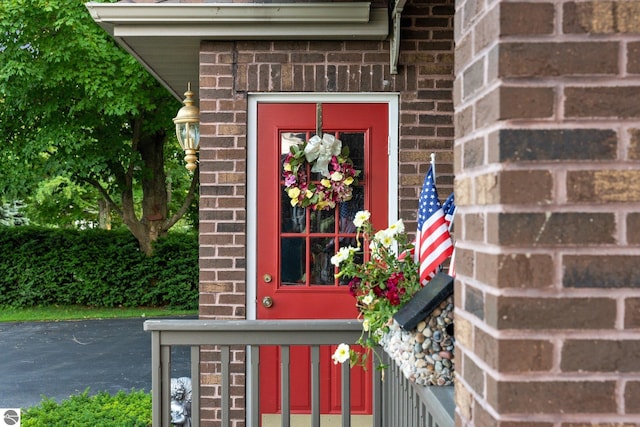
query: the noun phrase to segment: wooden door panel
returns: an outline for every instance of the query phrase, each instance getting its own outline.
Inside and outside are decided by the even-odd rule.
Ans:
[[[322,130],[335,136],[351,149],[350,157],[362,172],[352,200],[341,204],[331,211],[317,211],[292,207],[285,192],[282,177],[282,163],[291,143],[309,139],[316,132],[316,104],[258,104],[258,144],[257,287],[257,319],[326,319],[355,318],[358,314],[353,297],[349,294],[347,285],[333,276],[336,271],[329,261],[339,247],[354,243],[355,229],[351,222],[356,210],[369,209],[375,226],[381,229],[387,227],[388,145],[388,104],[351,104],[323,103],[322,108]],[[272,348],[261,351],[260,398],[262,413],[276,413],[280,411],[280,370],[278,349]],[[291,397],[290,408],[293,413],[308,413],[310,409],[310,397],[309,348],[291,348]],[[332,364],[331,357],[334,347],[322,347],[321,352],[321,413],[340,413],[340,367]],[[371,413],[371,386],[370,373],[357,368],[352,370],[351,393],[352,413]],[[266,296],[274,303],[269,308],[261,303]]]

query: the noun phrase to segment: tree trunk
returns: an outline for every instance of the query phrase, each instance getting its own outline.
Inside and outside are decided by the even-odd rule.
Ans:
[[[144,165],[141,184],[143,193],[142,208],[142,217],[139,221],[143,227],[146,237],[138,238],[142,251],[148,255],[152,255],[152,243],[162,236],[166,235],[167,230],[163,227],[167,219],[168,207],[168,199],[166,187],[166,175],[164,169],[164,144],[166,140],[166,135],[163,131],[148,135],[143,135],[138,142],[138,149]]]
[[[106,230],[111,230],[111,210],[108,201],[103,198],[98,199],[99,211],[99,228]]]
[[[137,240],[141,251],[150,257],[153,253],[153,244],[158,238],[166,235],[168,230],[185,214],[194,199],[198,183],[198,174],[197,169],[192,179],[190,189],[181,207],[168,219],[168,201],[169,196],[164,168],[164,145],[166,141],[166,133],[162,131],[147,135],[142,134],[142,119],[137,119],[132,122],[133,134],[132,151],[139,153],[142,160],[141,183],[143,193],[142,208],[142,218],[138,219],[136,212],[133,188],[134,180],[134,173],[137,167],[136,162],[132,160],[127,169],[118,169],[116,174],[121,190],[121,208],[114,202],[105,188],[95,179],[85,179],[101,193],[111,210],[121,217],[124,224]]]

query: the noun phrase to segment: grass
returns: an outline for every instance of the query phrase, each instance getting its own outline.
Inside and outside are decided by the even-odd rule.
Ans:
[[[23,308],[19,309],[5,308],[0,309],[0,322],[46,321],[78,320],[97,319],[130,318],[142,318],[167,317],[189,315],[197,315],[197,311],[193,310],[182,310],[166,308],[147,307],[133,308],[103,308],[76,306],[48,306],[44,307]]]

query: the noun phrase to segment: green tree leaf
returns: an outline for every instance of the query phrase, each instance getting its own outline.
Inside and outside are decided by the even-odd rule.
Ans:
[[[0,195],[6,201],[25,199],[28,204],[44,181],[64,177],[80,185],[93,187],[136,238],[144,252],[150,254],[153,242],[170,228],[187,212],[195,197],[197,173],[191,178],[177,160],[182,156],[172,131],[172,118],[181,106],[134,58],[122,49],[92,20],[82,0],[3,0],[0,6]]]

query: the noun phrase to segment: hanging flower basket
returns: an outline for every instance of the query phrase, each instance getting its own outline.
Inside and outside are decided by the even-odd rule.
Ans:
[[[380,345],[398,365],[409,380],[419,385],[452,385],[454,368],[453,306],[453,278],[443,273],[438,273],[423,287],[418,278],[418,266],[412,254],[413,244],[408,238],[401,220],[384,230],[376,231],[372,229],[369,211],[362,211],[355,214],[354,223],[358,230],[357,247],[342,247],[330,261],[341,270],[337,275],[342,280],[349,280],[350,291],[354,295],[363,325],[363,334],[357,342],[364,350],[354,350],[344,343],[340,345],[332,357],[337,364],[349,361],[351,365],[365,365],[371,354],[375,355]]]

